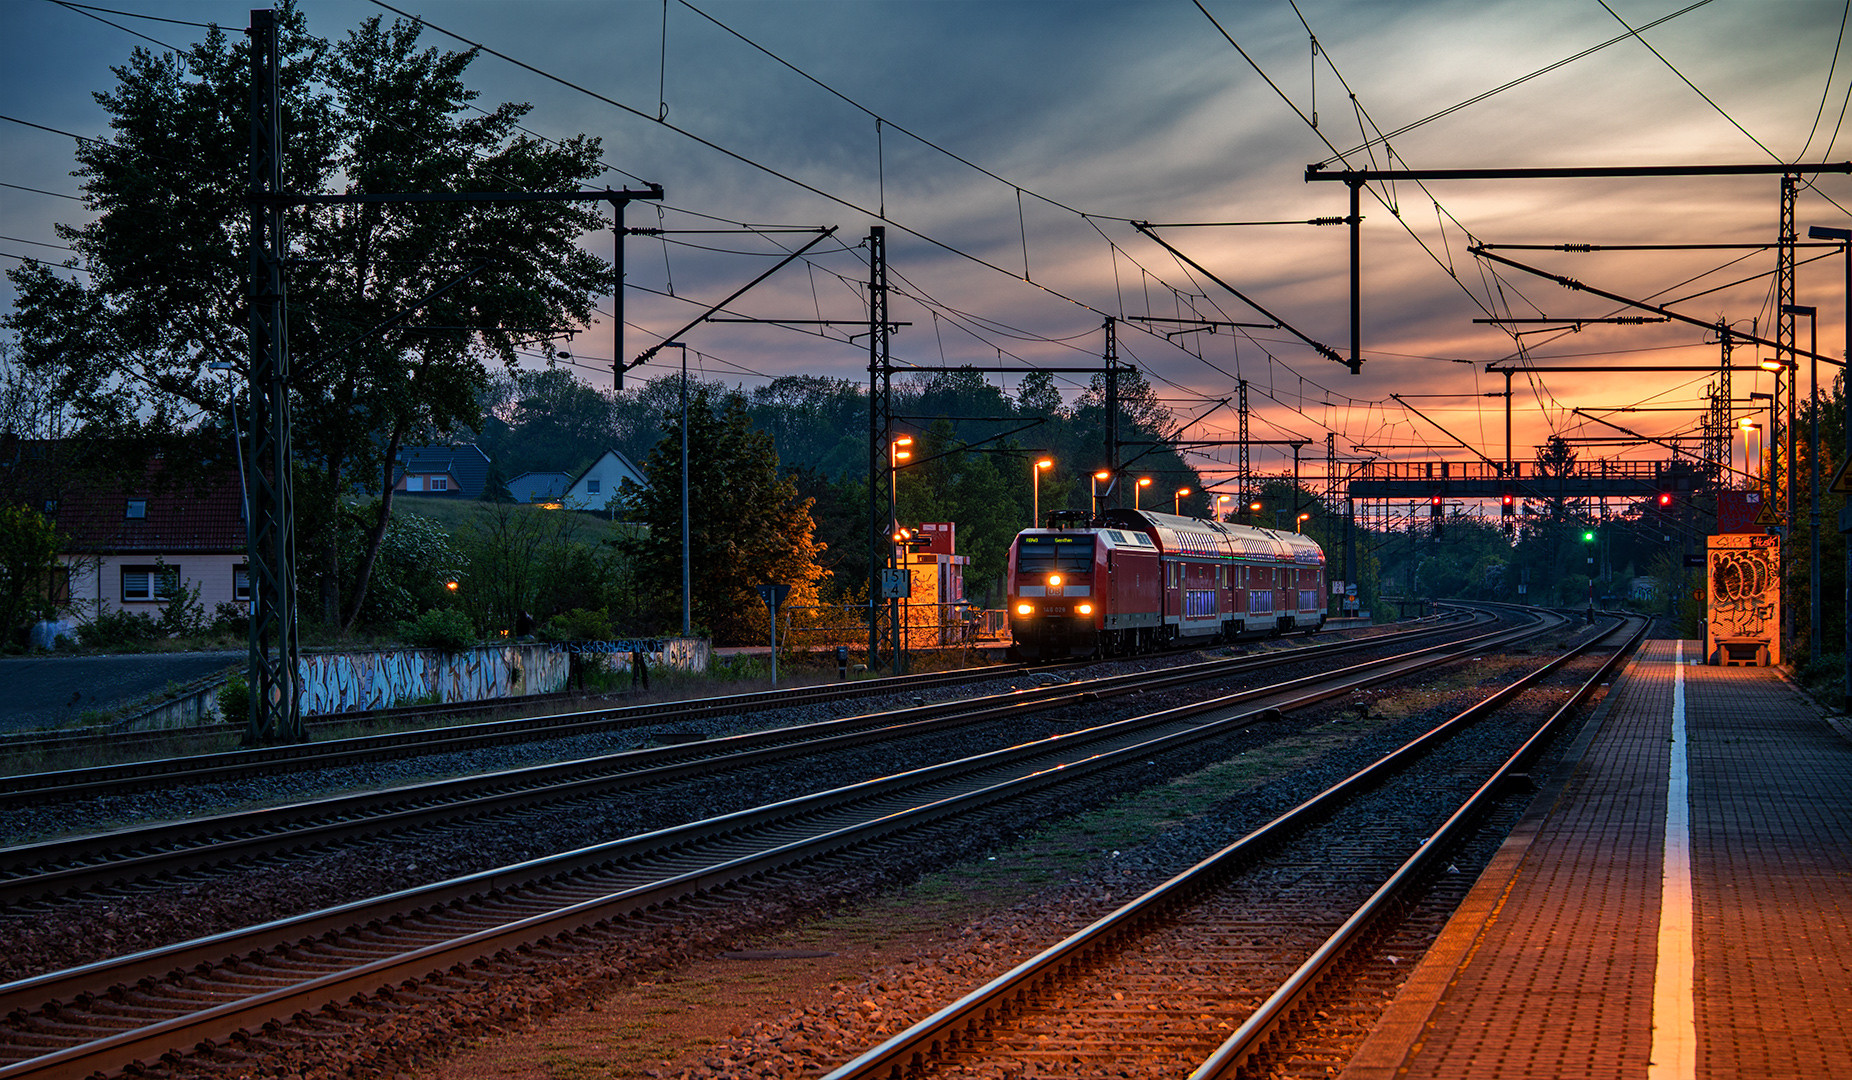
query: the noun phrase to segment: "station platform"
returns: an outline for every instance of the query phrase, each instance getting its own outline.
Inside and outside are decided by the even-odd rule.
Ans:
[[[1341,1076],[1347,1080],[1407,1078],[1796,1078],[1852,1075],[1852,733],[1768,668],[1703,666],[1701,644],[1654,639],[1637,653],[1553,776],[1545,777],[1526,815]]]

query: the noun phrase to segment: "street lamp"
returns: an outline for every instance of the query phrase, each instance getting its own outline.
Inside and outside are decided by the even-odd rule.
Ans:
[[[1112,477],[1112,473],[1108,470],[1098,470],[1092,476],[1092,514],[1096,519],[1099,514],[1099,505],[1100,495],[1099,484],[1104,481],[1109,481]]]
[[[1312,515],[1308,512],[1302,512],[1297,515],[1295,526],[1295,532],[1302,532],[1304,522],[1310,519]]]
[[[1263,508],[1263,503],[1257,500],[1249,503],[1247,509],[1254,517],[1255,526],[1259,528],[1259,515]]]
[[[1039,513],[1039,479],[1042,472],[1052,467],[1054,463],[1053,458],[1044,458],[1035,462],[1032,471],[1033,500],[1032,505],[1032,528],[1041,528],[1041,523]]]
[[[1177,516],[1181,516],[1181,499],[1192,494],[1192,489],[1188,487],[1180,487],[1175,491],[1174,504],[1174,512]]]
[[[890,537],[898,528],[897,505],[897,472],[900,462],[908,460],[913,456],[908,448],[914,443],[912,437],[903,435],[894,439],[890,446],[890,503],[889,507],[890,527]]]
[[[1140,477],[1137,481],[1134,490],[1134,510],[1140,509],[1140,496],[1143,489],[1152,485],[1153,481],[1150,477]]]
[[[1745,417],[1738,421],[1739,428],[1743,433],[1745,487],[1747,487],[1752,474],[1751,439],[1751,434],[1760,428],[1759,424],[1749,418]],[[1759,468],[1759,455],[1753,459]]]
[[[1225,508],[1222,504],[1229,502],[1231,497],[1227,494],[1217,495],[1215,510],[1213,516],[1215,520],[1220,521],[1226,520]]]

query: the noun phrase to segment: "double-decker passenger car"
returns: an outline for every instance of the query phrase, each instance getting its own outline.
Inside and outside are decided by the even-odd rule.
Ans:
[[[1325,622],[1325,557],[1317,544],[1301,534],[1137,510],[1111,509],[1095,519],[1080,511],[1057,511],[1049,516],[1048,527],[1026,530],[1012,544],[1008,573],[1009,607],[1014,651],[1025,660],[1145,652],[1174,645],[1207,644],[1248,636],[1271,636],[1294,630],[1315,631]]]

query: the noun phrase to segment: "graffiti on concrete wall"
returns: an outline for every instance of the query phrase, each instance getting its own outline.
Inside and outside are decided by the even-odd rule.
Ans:
[[[567,657],[550,653],[545,646],[485,646],[448,654],[425,650],[313,654],[300,658],[300,708],[304,715],[321,715],[423,701],[458,702],[549,692],[564,688],[567,676]]]
[[[419,702],[462,702],[554,692],[567,688],[573,653],[615,653],[623,669],[634,646],[645,647],[650,665],[702,672],[706,668],[708,642],[697,639],[653,639],[640,641],[485,646],[449,653],[427,650],[305,654],[299,662],[300,706],[303,715],[323,715]]]

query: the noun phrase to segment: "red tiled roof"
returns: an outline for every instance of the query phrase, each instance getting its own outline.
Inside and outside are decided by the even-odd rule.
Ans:
[[[90,487],[66,487],[58,496],[50,516],[67,540],[67,550],[91,554],[184,552],[225,553],[244,551],[247,530],[241,512],[242,494],[236,466],[206,472],[199,481],[165,482],[162,461],[155,459],[138,482]],[[131,501],[144,503],[144,517],[128,517]]]

